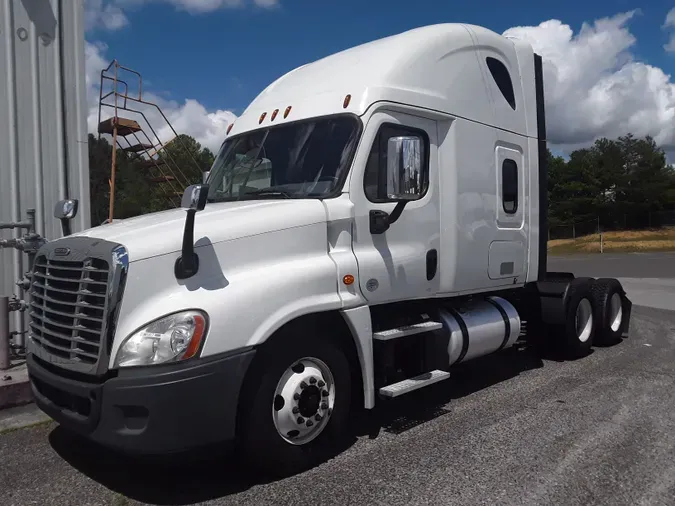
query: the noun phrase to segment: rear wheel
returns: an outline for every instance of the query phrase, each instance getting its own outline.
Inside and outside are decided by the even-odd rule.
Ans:
[[[595,305],[591,290],[592,286],[592,281],[585,279],[575,279],[570,285],[567,292],[566,311],[566,319],[564,327],[562,342],[565,354],[571,358],[578,358],[588,354],[593,343],[595,332],[595,326],[594,309]]]
[[[351,403],[351,379],[348,359],[338,345],[330,338],[299,336],[281,336],[262,350],[251,372],[252,380],[243,393],[240,422],[240,447],[243,456],[252,467],[275,476],[285,476],[302,471],[332,456],[344,436]]]
[[[612,344],[621,340],[624,324],[624,320],[626,316],[623,310],[623,288],[618,280],[609,278],[602,278],[595,281],[592,291],[596,308],[596,342],[604,344]]]

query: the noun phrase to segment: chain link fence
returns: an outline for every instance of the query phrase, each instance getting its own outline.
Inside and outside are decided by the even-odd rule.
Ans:
[[[649,212],[633,214],[621,214],[609,216],[597,216],[596,218],[563,225],[556,225],[549,227],[548,234],[548,240],[565,239],[575,239],[581,237],[608,231],[635,230],[640,230],[657,229],[666,227],[675,226],[675,211],[662,211],[658,212]]]

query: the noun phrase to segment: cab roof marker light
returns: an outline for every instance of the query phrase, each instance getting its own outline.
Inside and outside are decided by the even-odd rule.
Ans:
[[[349,94],[345,96],[343,103],[343,108],[345,108],[345,109],[349,106],[351,99],[351,95]]]
[[[277,116],[279,112],[279,109],[275,109],[272,114],[271,117],[271,121],[274,121]]]
[[[285,110],[283,118],[286,119],[290,113],[292,108],[292,106],[288,106]]]
[[[263,112],[260,117],[259,120],[259,124],[261,124],[264,120],[266,116],[267,113],[265,112]]]
[[[233,127],[234,123],[231,123],[228,127],[226,131],[226,135],[230,135],[229,134]]]

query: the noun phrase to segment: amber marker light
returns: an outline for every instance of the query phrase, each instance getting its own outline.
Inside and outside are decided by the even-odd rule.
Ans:
[[[348,107],[351,100],[351,96],[349,93],[345,98],[343,102],[343,108],[345,108],[346,109]]]
[[[275,109],[272,114],[271,117],[271,121],[274,121],[277,116],[279,112],[279,109]]]
[[[283,118],[286,119],[290,113],[292,108],[292,106],[288,106],[285,110]]]
[[[343,277],[343,283],[348,286],[353,284],[355,280],[354,276],[350,274],[348,274]]]
[[[205,332],[206,324],[204,317],[200,315],[194,315],[193,317],[195,321],[195,327],[193,335],[191,340],[182,358],[184,360],[192,357],[196,355],[199,350],[201,342]]]
[[[261,124],[265,118],[267,113],[265,112],[263,112],[260,117],[259,120],[259,124]]]
[[[229,134],[232,129],[234,124],[233,123],[229,125],[226,131],[226,135],[230,135]]]

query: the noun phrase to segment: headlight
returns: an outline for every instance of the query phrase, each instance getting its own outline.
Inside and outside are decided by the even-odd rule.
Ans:
[[[142,328],[131,335],[123,342],[116,355],[115,366],[120,367],[150,365],[183,360],[193,357],[198,351],[206,329],[207,318],[205,313],[199,311],[191,310],[172,314],[157,320]]]

